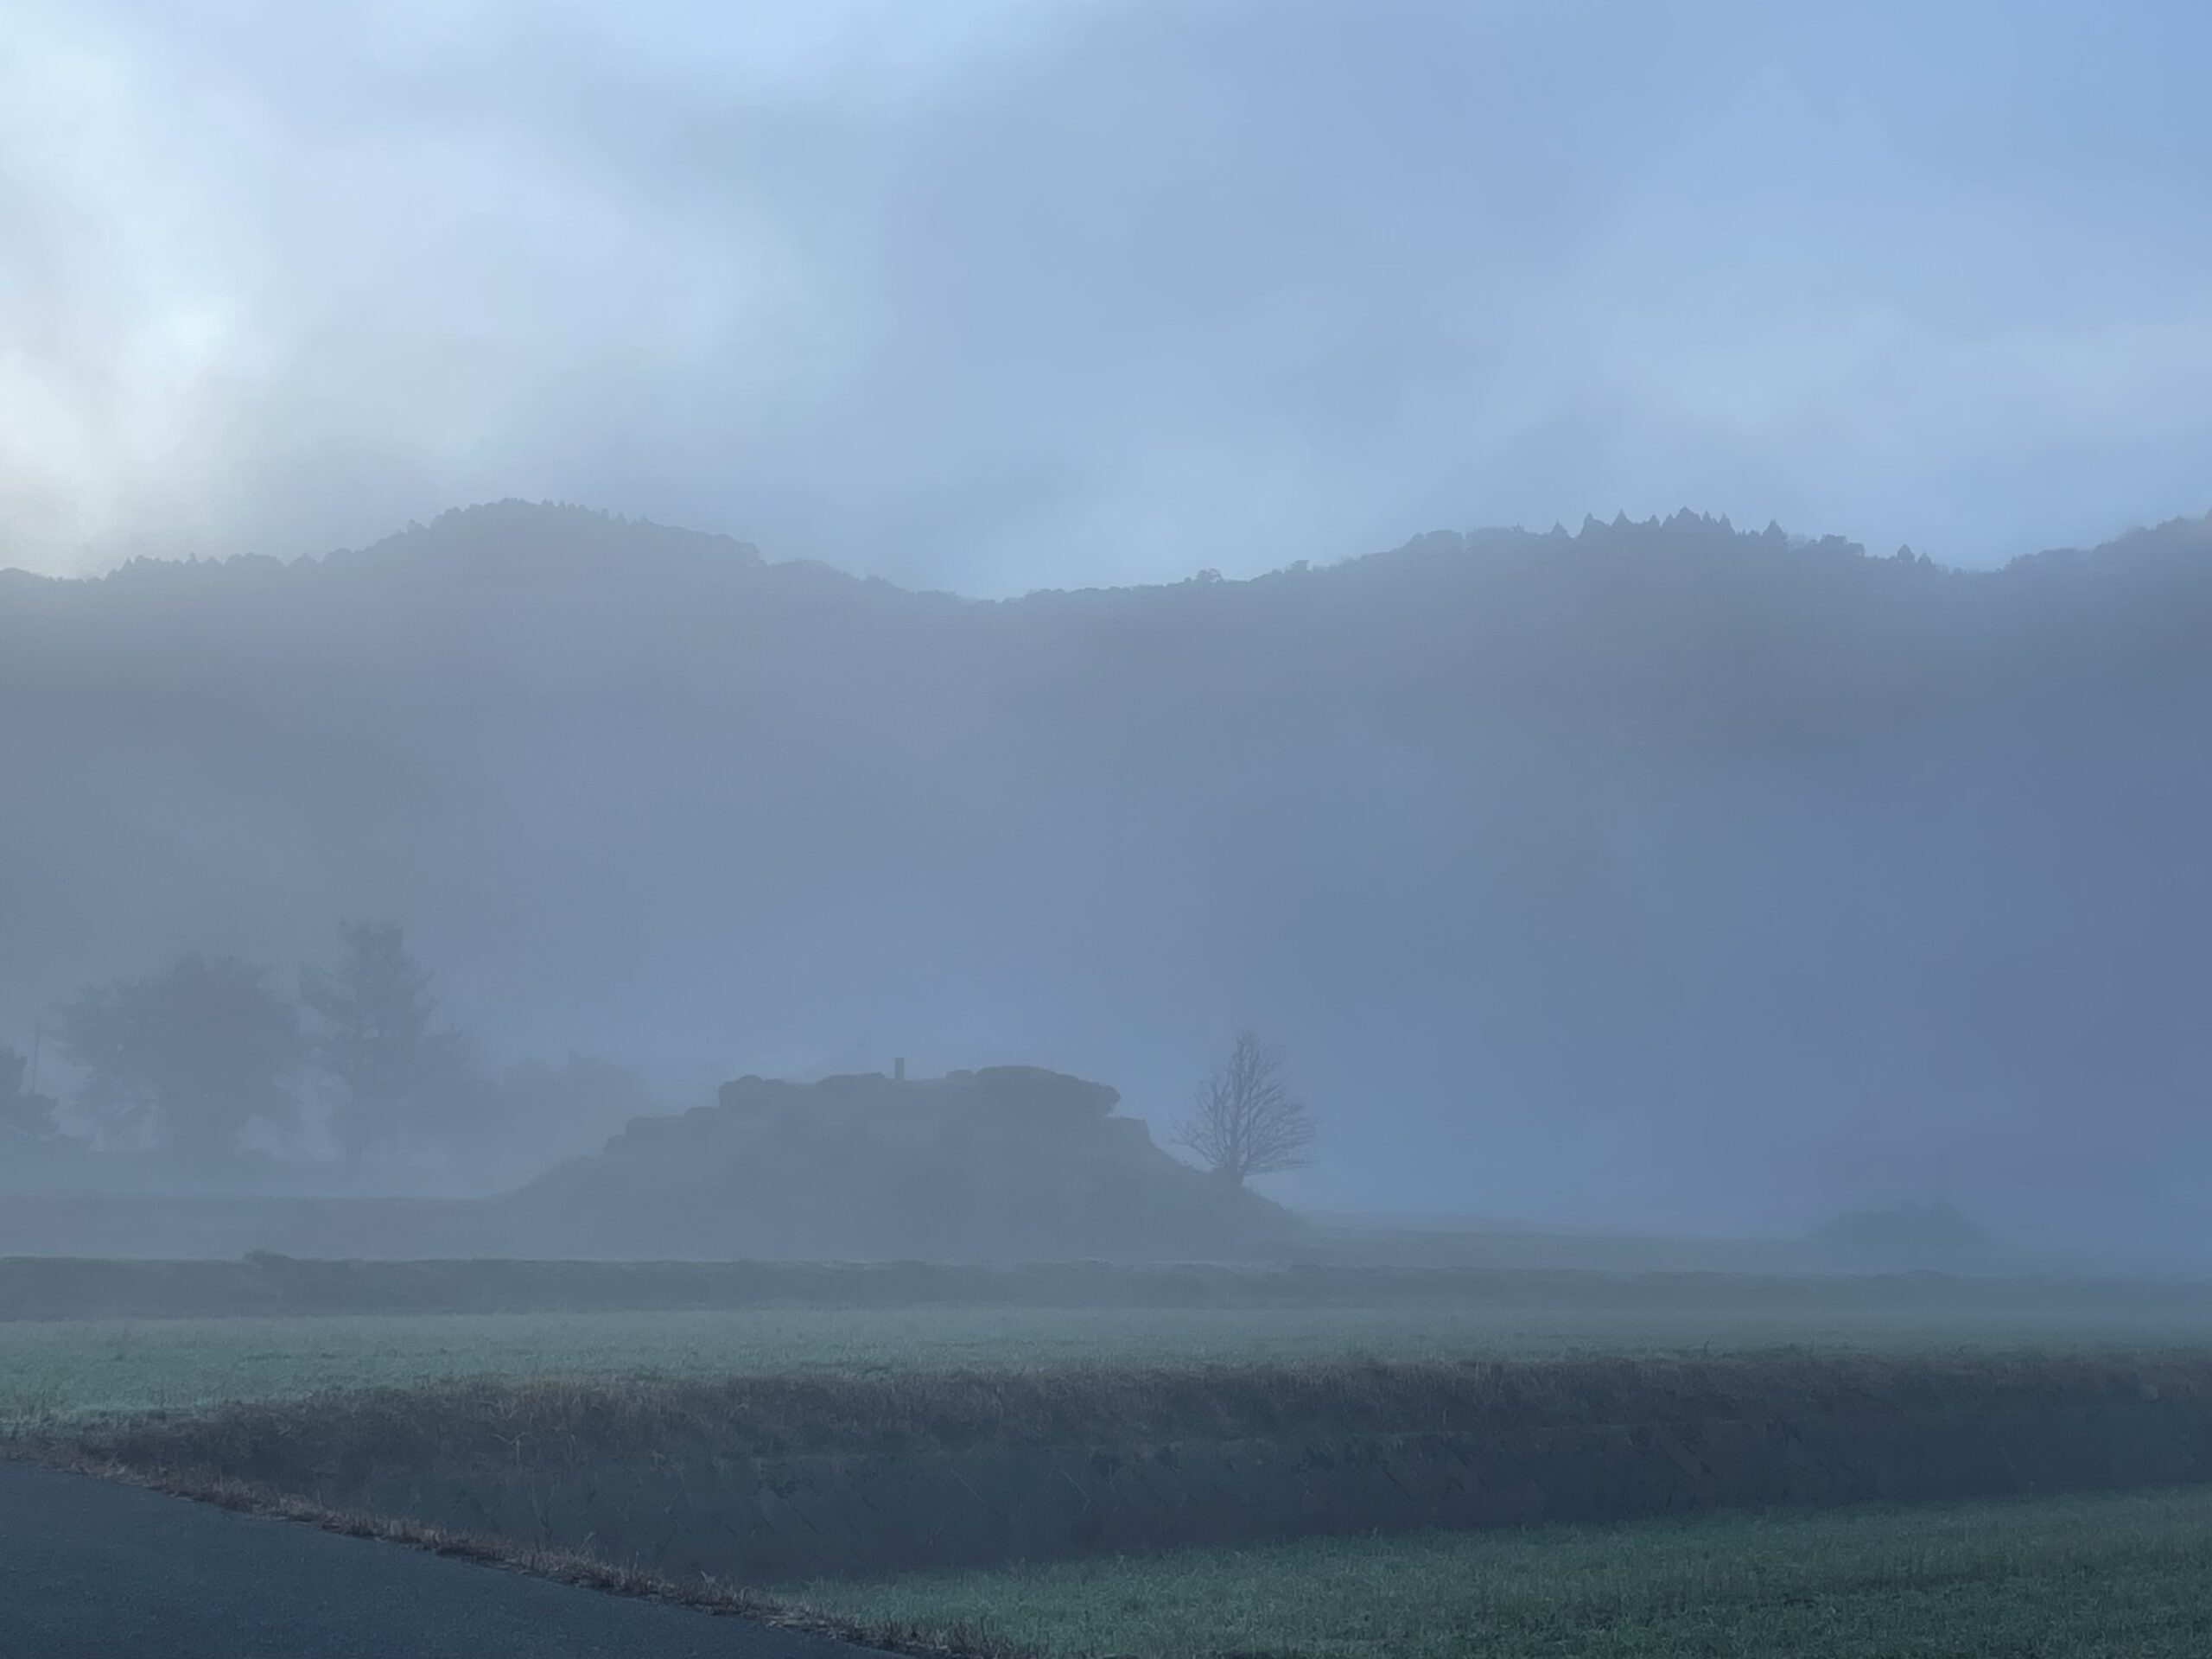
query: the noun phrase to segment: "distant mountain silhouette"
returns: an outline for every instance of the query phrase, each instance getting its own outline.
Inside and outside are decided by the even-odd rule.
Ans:
[[[95,582],[0,577],[0,1037],[75,988],[194,948],[292,966],[317,955],[341,915],[404,920],[454,1014],[507,1051],[584,1047],[702,1071],[803,1075],[996,1052],[1117,1078],[1139,1116],[1172,1116],[1241,1022],[1279,1037],[1323,1132],[1304,1191],[1332,1202],[1700,1227],[1790,1224],[1897,1191],[1938,1166],[1974,1209],[2023,1241],[2137,1224],[2193,1228],[2211,1157],[2212,520],[2188,520],[1976,575],[1700,518],[1421,537],[1391,553],[1262,577],[972,602],[763,558],[742,543],[567,509],[503,503],[321,560],[136,563]]]

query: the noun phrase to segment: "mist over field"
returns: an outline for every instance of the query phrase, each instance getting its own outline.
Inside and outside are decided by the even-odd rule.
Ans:
[[[0,1654],[429,1655],[940,1653],[965,1659],[1536,1659],[2204,1656],[2212,1606],[2212,100],[2204,0],[0,0]]]
[[[2205,976],[2212,331],[2202,8],[1961,5],[909,3],[332,6],[254,19],[219,4],[20,0],[0,72],[0,1160],[16,1184],[502,1192],[735,1080],[1041,1065],[1120,1090],[1100,1147],[1142,1118],[1163,1155],[1239,1031],[1274,1055],[1301,1140],[1253,1188],[1304,1211],[1711,1234],[1796,1234],[1860,1206],[1938,1205],[1916,1224],[2046,1249],[2211,1260],[2212,1066]],[[758,1180],[805,1204],[800,1146]]]
[[[723,1078],[1030,1061],[1111,1081],[1162,1140],[1232,1028],[1255,1025],[1281,1041],[1320,1128],[1316,1164],[1268,1186],[1306,1205],[1710,1232],[1800,1230],[1842,1205],[1944,1197],[2026,1241],[2185,1249],[2201,1241],[2197,1173],[2212,1155],[2212,1029],[2202,1018],[2212,806],[2212,524],[2193,519],[1974,575],[1700,518],[1421,537],[1394,551],[1266,575],[974,602],[763,557],[740,543],[567,509],[508,504],[474,509],[324,560],[135,563],[97,582],[0,577],[0,868],[8,872],[0,1031],[19,1032],[79,988],[200,950],[273,966],[277,987],[329,953],[337,918],[402,920],[448,1015],[505,1058],[582,1050],[628,1062],[688,1107]]]

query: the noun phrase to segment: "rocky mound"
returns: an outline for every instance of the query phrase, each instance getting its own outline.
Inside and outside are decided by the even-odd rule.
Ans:
[[[924,1080],[856,1073],[804,1084],[749,1076],[722,1086],[717,1103],[678,1116],[636,1120],[598,1154],[556,1167],[513,1201],[623,1255],[778,1256],[861,1260],[1235,1259],[1274,1253],[1298,1229],[1281,1207],[1181,1163],[1154,1144],[1143,1121],[1113,1115],[1120,1096],[1111,1087],[1039,1068],[1001,1065]]]

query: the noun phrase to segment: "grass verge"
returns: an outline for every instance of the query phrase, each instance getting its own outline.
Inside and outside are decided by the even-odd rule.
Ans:
[[[1059,1659],[2199,1659],[2212,1649],[2212,1491],[2196,1489],[2122,1496],[1700,1519],[1506,1534],[1424,1534],[1069,1563],[989,1572],[789,1586],[778,1601],[863,1626],[886,1621],[922,1641],[957,1630],[963,1641]]]
[[[339,1385],[409,1387],[461,1377],[555,1376],[618,1384],[627,1379],[837,1373],[861,1376],[961,1370],[1089,1371],[1255,1363],[1301,1364],[1764,1352],[1792,1348],[1888,1356],[2036,1351],[2114,1353],[2212,1344],[2212,1320],[2156,1320],[2118,1304],[2100,1316],[2048,1313],[1730,1309],[1712,1304],[1669,1308],[1414,1306],[1055,1307],[961,1306],[860,1307],[789,1306],[738,1310],[261,1316],[219,1319],[0,1320],[0,1430],[296,1397]]]
[[[1798,1325],[1875,1318],[1925,1324],[1945,1319],[2204,1328],[2212,1323],[2212,1283],[2107,1280],[2067,1275],[1965,1276],[1928,1272],[1853,1274],[1610,1270],[1588,1268],[1305,1264],[1269,1267],[1076,1262],[1003,1265],[784,1261],[607,1262],[488,1258],[397,1261],[297,1257],[259,1250],[240,1259],[170,1259],[0,1255],[0,1321],[430,1313],[675,1312],[799,1307],[1484,1309],[1499,1313],[1587,1313],[1777,1320]]]

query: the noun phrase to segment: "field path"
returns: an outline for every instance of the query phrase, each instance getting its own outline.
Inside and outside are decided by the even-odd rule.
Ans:
[[[170,1659],[857,1659],[863,1650],[821,1637],[556,1583],[413,1549],[259,1517],[43,1467],[0,1460],[0,1659],[124,1659],[140,1654]]]

